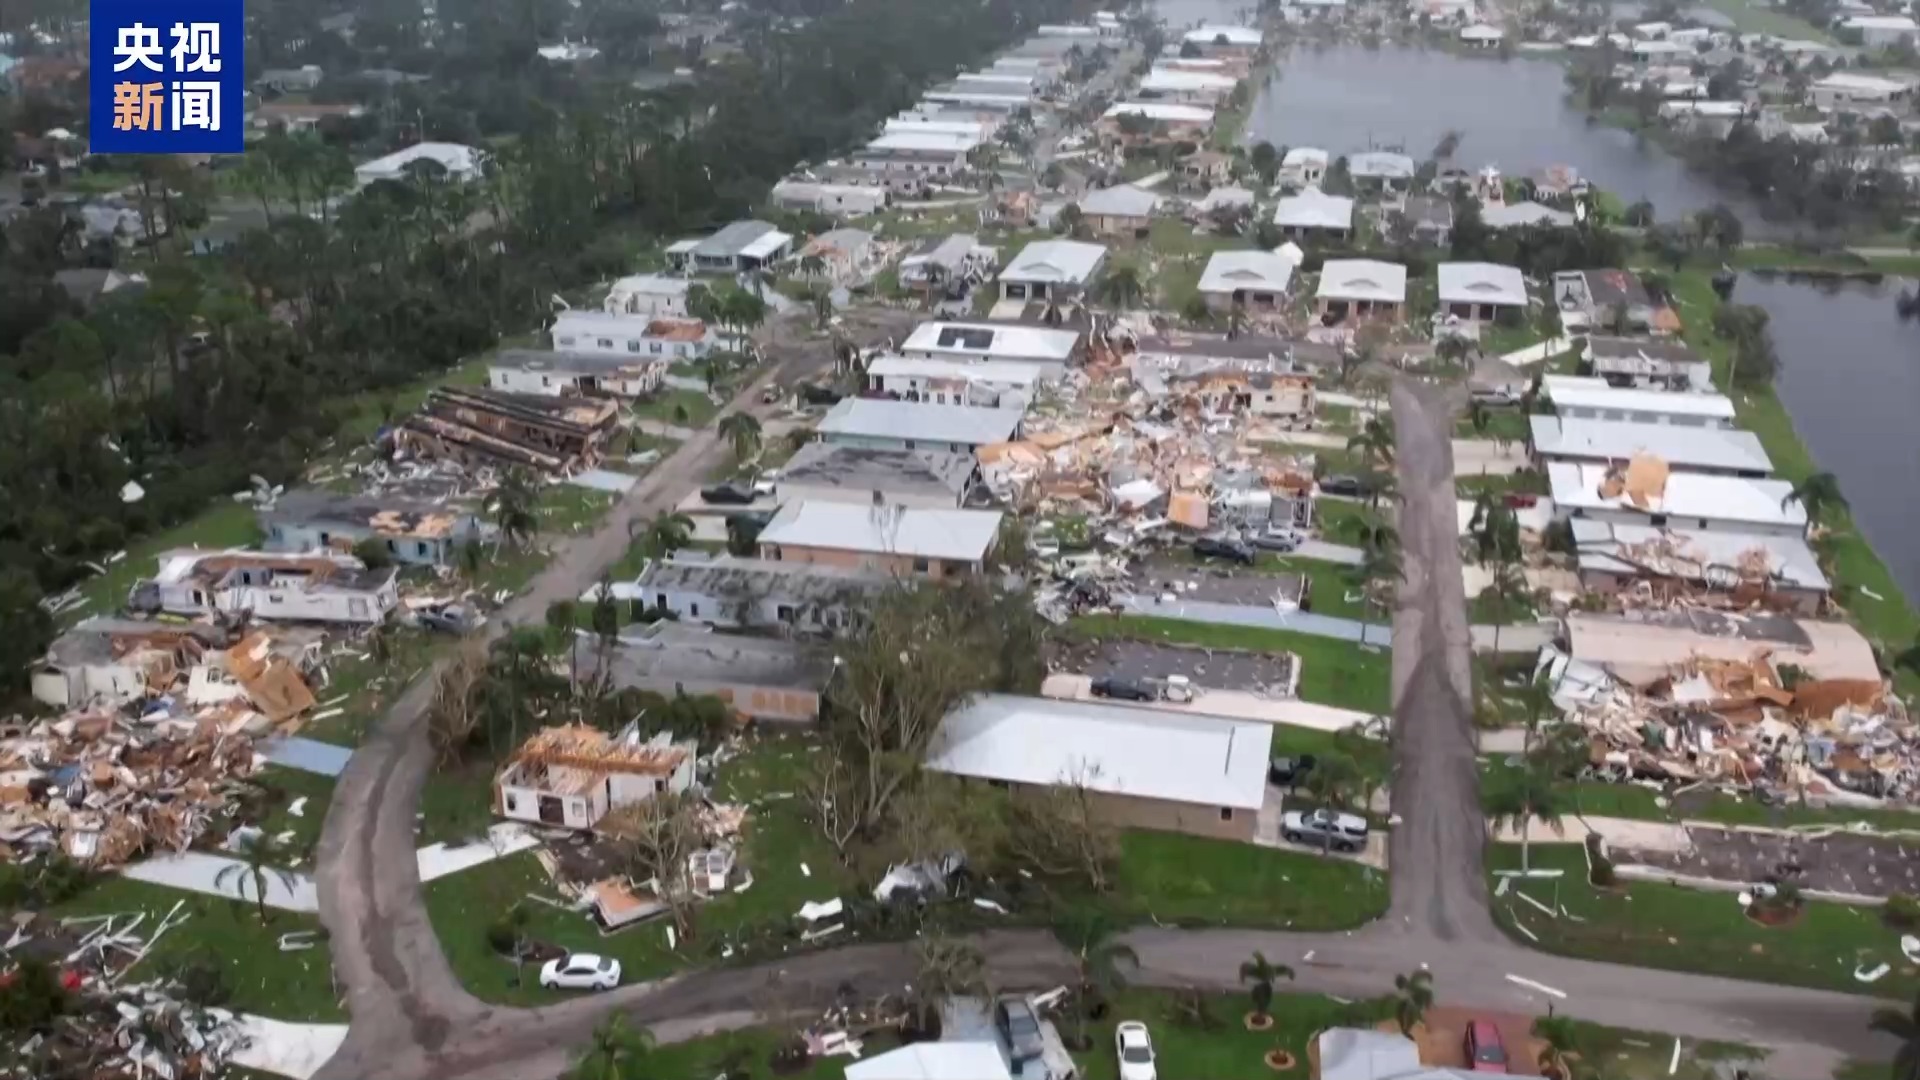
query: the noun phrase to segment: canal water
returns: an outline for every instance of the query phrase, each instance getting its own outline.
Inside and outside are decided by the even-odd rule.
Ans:
[[[1920,602],[1920,478],[1920,334],[1920,320],[1900,320],[1894,297],[1913,282],[1891,279],[1883,285],[1818,286],[1779,278],[1769,281],[1749,273],[1741,275],[1733,300],[1766,309],[1780,360],[1776,389],[1817,464],[1837,477],[1858,525],[1910,600]]]
[[[1640,144],[1630,132],[1592,123],[1565,101],[1564,68],[1550,59],[1466,57],[1437,49],[1391,46],[1372,49],[1356,44],[1318,48],[1300,44],[1283,54],[1255,101],[1244,138],[1281,147],[1312,146],[1340,155],[1376,148],[1395,148],[1424,161],[1450,130],[1462,134],[1451,160],[1462,168],[1492,165],[1515,177],[1551,165],[1570,165],[1591,182],[1630,203],[1646,198],[1662,220],[1675,219],[1723,201],[1753,224],[1758,215],[1731,195],[1690,174],[1680,162],[1656,146]]]

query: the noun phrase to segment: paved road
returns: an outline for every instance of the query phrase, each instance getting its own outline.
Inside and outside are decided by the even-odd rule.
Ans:
[[[1510,981],[1514,975],[1554,989],[1560,1012],[1597,1022],[1770,1047],[1769,1072],[1795,1080],[1824,1076],[1844,1057],[1889,1057],[1893,1046],[1864,1027],[1874,1002],[1855,996],[1562,959],[1519,948],[1493,926],[1481,869],[1485,839],[1474,777],[1465,601],[1455,533],[1449,431],[1456,400],[1440,388],[1402,381],[1394,387],[1406,582],[1395,617],[1395,805],[1409,807],[1392,836],[1391,902],[1387,919],[1347,934],[1142,929],[1128,936],[1143,962],[1133,981],[1153,986],[1235,986],[1238,964],[1256,949],[1297,968],[1299,989],[1355,996],[1386,993],[1393,976],[1425,964],[1448,1001],[1490,1009],[1543,1011],[1550,994]],[[616,1011],[676,1038],[818,1005],[845,983],[865,993],[899,988],[913,973],[910,949],[900,945],[853,945],[758,967],[704,971],[533,1011],[490,1007],[469,996],[452,976],[422,905],[414,851],[413,817],[431,762],[420,716],[431,694],[424,679],[398,701],[340,779],[320,847],[321,908],[354,1022],[342,1049],[317,1076],[322,1080],[531,1080],[559,1074],[601,1018]],[[553,564],[507,612],[508,619],[538,619],[550,599],[576,596],[626,545],[625,523],[658,510],[723,451],[710,427],[681,447],[620,503],[600,531],[564,545]],[[1067,958],[1047,934],[1024,932],[986,935],[979,941],[1000,986],[1054,986],[1070,972]],[[754,401],[757,385],[735,401]]]

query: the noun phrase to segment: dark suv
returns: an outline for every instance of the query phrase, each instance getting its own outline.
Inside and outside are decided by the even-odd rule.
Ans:
[[[1104,677],[1093,680],[1090,687],[1091,693],[1096,697],[1142,702],[1156,700],[1158,696],[1151,687],[1137,681],[1114,677]]]
[[[1202,558],[1217,559],[1225,559],[1245,565],[1253,565],[1256,560],[1256,550],[1241,541],[1222,538],[1202,538],[1193,542],[1191,549],[1194,555]]]

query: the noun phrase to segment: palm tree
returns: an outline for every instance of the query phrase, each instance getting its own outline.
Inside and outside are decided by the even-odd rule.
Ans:
[[[1100,282],[1097,291],[1101,299],[1119,310],[1125,310],[1137,304],[1145,293],[1139,270],[1129,263],[1122,263],[1112,268]]]
[[[1888,1034],[1901,1041],[1893,1059],[1892,1080],[1920,1080],[1920,995],[1917,995],[1911,1008],[1905,1012],[1894,1008],[1880,1008],[1873,1013],[1869,1026],[1871,1030]]]
[[[1494,781],[1484,801],[1491,825],[1497,828],[1516,828],[1522,837],[1522,873],[1530,870],[1530,828],[1536,820],[1546,825],[1557,834],[1564,834],[1562,793],[1555,784],[1555,778],[1538,761],[1527,761],[1518,769],[1504,771]]]
[[[707,286],[695,284],[688,288],[685,303],[687,312],[692,317],[708,323],[716,323],[722,321],[722,303]]]
[[[1402,566],[1396,538],[1391,546],[1372,547],[1364,550],[1362,560],[1357,569],[1358,574],[1366,584],[1364,609],[1369,612],[1379,611],[1383,613],[1392,594],[1395,582],[1402,576]],[[1363,618],[1360,644],[1364,647],[1368,644],[1367,634],[1368,624]]]
[[[826,259],[818,253],[809,253],[801,257],[798,261],[798,269],[803,276],[812,277],[824,276],[826,268]]]
[[[1467,417],[1471,426],[1477,435],[1484,436],[1491,422],[1491,412],[1483,402],[1476,400],[1470,400],[1468,407]]]
[[[1537,1065],[1545,1073],[1556,1075],[1563,1080],[1569,1080],[1572,1074],[1570,1055],[1574,1052],[1576,1042],[1574,1025],[1570,1018],[1563,1016],[1545,1016],[1536,1018],[1530,1032],[1540,1044]]]
[[[718,426],[718,434],[730,443],[737,461],[744,463],[760,450],[762,443],[762,428],[758,419],[750,413],[742,411],[732,413],[722,419]]]
[[[1531,589],[1519,564],[1503,560],[1494,564],[1487,592],[1493,601],[1494,627],[1493,652],[1499,654],[1501,630],[1514,621],[1512,617],[1531,594]]]
[[[663,558],[688,545],[691,541],[694,523],[688,515],[666,510],[646,525],[642,538],[643,547],[652,558]]]
[[[609,1017],[596,1027],[589,1045],[576,1060],[566,1080],[633,1080],[648,1073],[655,1045],[653,1035],[644,1028],[629,1028],[622,1016],[616,1014]]]
[[[1394,438],[1390,421],[1376,415],[1366,420],[1360,432],[1349,438],[1346,448],[1350,452],[1359,451],[1369,471],[1378,472],[1382,465],[1391,465],[1394,460]]]
[[[1432,974],[1424,969],[1407,974],[1395,976],[1396,997],[1395,1014],[1396,1021],[1403,1036],[1411,1037],[1412,1030],[1421,1023],[1425,1013],[1433,1004]]]
[[[1434,353],[1437,358],[1444,362],[1456,365],[1463,364],[1470,350],[1469,342],[1459,335],[1448,334],[1435,344]]]
[[[1810,522],[1817,522],[1830,510],[1847,511],[1849,505],[1834,474],[1823,471],[1811,474],[1795,485],[1782,499],[1781,506],[1783,510],[1795,502],[1802,506]]]
[[[1241,982],[1252,982],[1250,995],[1256,1026],[1265,1027],[1272,1021],[1270,1010],[1274,994],[1274,982],[1279,979],[1292,980],[1295,976],[1294,970],[1285,965],[1272,964],[1261,952],[1256,951],[1250,960],[1240,964],[1238,975]]]
[[[269,920],[267,897],[269,878],[278,880],[289,892],[297,886],[299,878],[284,865],[294,856],[291,846],[264,832],[257,834],[244,834],[235,849],[239,859],[224,867],[215,875],[214,883],[217,888],[224,888],[232,881],[234,897],[244,900],[248,884],[252,887],[259,916],[263,924]]]
[[[537,497],[530,474],[525,469],[509,468],[501,475],[490,507],[494,524],[498,530],[497,543],[507,543],[518,548],[531,538],[537,526],[534,510],[537,503]]]
[[[1328,752],[1319,755],[1312,770],[1308,772],[1303,785],[1309,798],[1315,802],[1327,807],[1339,809],[1352,806],[1364,780],[1364,775],[1357,761],[1346,752]]]

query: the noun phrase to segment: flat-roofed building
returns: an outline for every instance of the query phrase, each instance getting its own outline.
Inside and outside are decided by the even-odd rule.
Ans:
[[[1529,417],[1533,454],[1540,463],[1625,464],[1644,453],[1660,459],[1673,471],[1760,479],[1772,475],[1772,462],[1757,436],[1749,432],[1727,429],[1597,420],[1568,417],[1537,415]]]
[[[1570,418],[1711,427],[1732,428],[1736,416],[1733,401],[1720,394],[1617,388],[1600,378],[1548,375],[1542,379],[1542,387],[1557,415]]]
[[[1657,598],[1699,593],[1724,594],[1740,607],[1753,602],[1776,604],[1803,615],[1817,615],[1832,586],[1810,545],[1802,538],[1684,529],[1669,529],[1577,518],[1571,524],[1581,586],[1588,591],[1612,594],[1645,587]]]
[[[981,447],[1017,438],[1024,410],[1019,408],[958,408],[931,403],[848,397],[836,404],[816,427],[820,442],[885,450],[937,449],[971,454]]]
[[[883,354],[868,361],[864,374],[868,390],[912,402],[932,402],[936,404],[996,408],[1025,408],[1032,401],[1038,387],[1046,378],[1042,365],[1017,361],[988,362],[938,359]]]
[[[978,476],[979,466],[973,454],[934,450],[878,450],[816,442],[803,447],[783,468],[775,488],[779,502],[847,502],[862,506],[895,505],[928,508],[959,508]]]
[[[897,576],[945,580],[980,575],[998,540],[1003,514],[996,510],[929,509],[894,505],[875,506],[836,501],[788,502],[758,536],[761,557],[772,560],[866,569]]]
[[[1671,472],[1662,461],[1640,456],[1623,469],[1591,464],[1553,463],[1546,468],[1556,517],[1563,520],[1584,518],[1621,524],[1709,531],[1804,537],[1808,522],[1805,508],[1789,497],[1793,487],[1789,482]]]
[[[1013,362],[1039,365],[1047,377],[1057,377],[1080,358],[1083,337],[1078,331],[996,323],[926,322],[918,325],[899,348],[902,356],[935,360]]]

